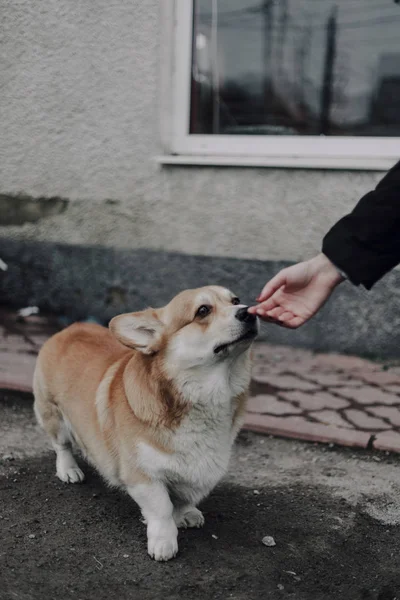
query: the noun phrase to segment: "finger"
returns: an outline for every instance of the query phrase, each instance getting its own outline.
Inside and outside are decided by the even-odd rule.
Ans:
[[[255,314],[260,316],[265,314],[266,313],[266,309],[263,303],[259,305],[251,306],[248,308],[248,312],[251,314]],[[278,305],[275,302],[272,307],[272,308]]]
[[[262,302],[266,300],[272,296],[276,291],[286,283],[286,275],[285,270],[283,270],[270,280],[264,287],[257,299],[258,302]]]
[[[248,308],[248,312],[251,314],[256,314],[259,307],[257,306],[259,305],[254,305],[256,306],[251,306]]]
[[[272,310],[265,311],[267,316],[272,317],[272,318],[277,320],[285,311],[286,313],[286,309],[280,306],[276,306],[278,307],[272,309]]]
[[[266,314],[260,315],[262,314],[258,315],[259,319],[263,321],[264,322],[270,323],[279,324],[276,320],[270,317],[269,318]]]
[[[292,319],[293,319],[295,315],[290,311],[284,311],[278,318],[278,320],[284,323],[288,322]]]
[[[274,297],[273,297],[265,301],[254,307],[251,307],[252,311],[248,311],[254,314],[258,314],[259,309],[260,310],[264,312],[269,311],[279,306],[279,304],[276,298]]]
[[[302,317],[294,316],[292,319],[288,320],[283,323],[285,327],[292,329],[295,329],[301,326],[305,323],[306,319]]]
[[[275,295],[260,304],[259,306],[262,306],[263,310],[268,312],[269,311],[273,310],[275,308],[280,306],[279,302],[275,296]]]

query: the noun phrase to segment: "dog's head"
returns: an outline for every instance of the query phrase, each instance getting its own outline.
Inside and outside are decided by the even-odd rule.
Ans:
[[[112,332],[122,344],[150,355],[162,352],[170,364],[183,368],[210,366],[231,358],[237,357],[247,351],[258,332],[258,318],[248,313],[247,309],[233,293],[223,287],[209,286],[193,290],[187,290],[179,294],[165,307],[158,309],[150,309],[140,312],[125,314],[116,317],[109,323]]]

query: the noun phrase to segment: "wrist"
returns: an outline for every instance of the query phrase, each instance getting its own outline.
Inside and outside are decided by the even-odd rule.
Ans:
[[[325,254],[321,253],[309,261],[310,266],[316,275],[333,288],[343,282],[345,278],[341,272],[338,269],[330,260]]]

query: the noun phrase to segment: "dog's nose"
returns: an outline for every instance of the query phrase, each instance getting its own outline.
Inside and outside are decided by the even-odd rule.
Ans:
[[[242,322],[249,323],[254,323],[257,319],[256,315],[254,315],[248,312],[248,307],[243,307],[239,309],[238,310],[235,315],[235,318]]]

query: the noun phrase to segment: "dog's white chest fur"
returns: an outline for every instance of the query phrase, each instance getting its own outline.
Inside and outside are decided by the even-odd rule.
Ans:
[[[151,477],[165,482],[169,489],[171,496],[175,497],[177,501],[188,502],[195,504],[208,494],[226,472],[228,467],[231,449],[238,428],[233,426],[234,411],[236,407],[233,402],[232,385],[229,390],[225,387],[223,392],[217,389],[212,390],[206,402],[200,401],[195,402],[189,412],[175,432],[171,434],[171,445],[174,451],[169,454],[159,451],[149,444],[141,441],[138,445],[138,457],[141,468]]]

